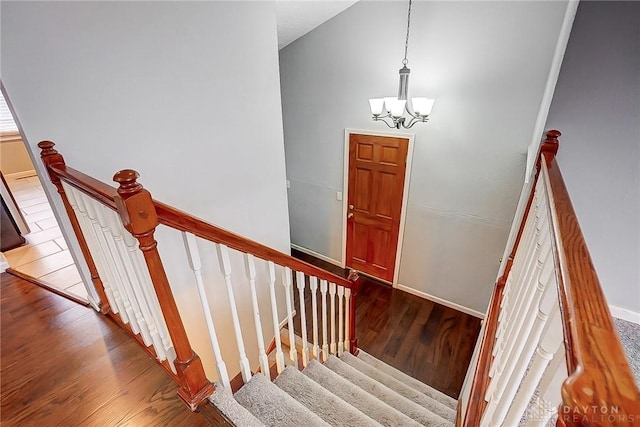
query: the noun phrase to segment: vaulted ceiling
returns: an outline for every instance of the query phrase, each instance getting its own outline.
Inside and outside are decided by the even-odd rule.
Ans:
[[[276,0],[278,41],[279,50],[351,6],[359,0]]]

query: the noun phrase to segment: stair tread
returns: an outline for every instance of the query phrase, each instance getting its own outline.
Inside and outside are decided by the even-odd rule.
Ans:
[[[278,386],[321,418],[334,427],[371,427],[382,426],[380,424],[334,394],[324,388],[310,378],[304,375],[294,367],[288,366],[274,382]]]
[[[451,422],[455,422],[456,413],[455,410],[441,402],[403,383],[379,369],[348,353],[344,353],[341,359],[344,362],[370,378],[379,382],[390,389],[445,419]]]
[[[448,427],[454,424],[450,421],[445,419],[425,408],[401,395],[375,380],[369,377],[331,354],[325,364],[326,367],[347,380],[351,383],[402,413],[423,425]]]
[[[257,419],[254,415],[236,401],[230,391],[226,390],[223,385],[215,383],[216,389],[214,393],[209,397],[209,401],[226,417],[236,425],[246,427],[264,427],[264,424]]]
[[[357,358],[387,374],[398,380],[404,384],[409,386],[444,404],[455,411],[457,409],[458,401],[410,376],[380,360],[372,356],[360,349],[357,355]]]
[[[419,427],[419,423],[408,417],[392,407],[376,398],[358,387],[356,387],[348,381],[315,360],[312,360],[302,372],[304,374],[329,391],[339,397],[382,425],[389,427],[401,426],[406,427],[414,426]]]
[[[330,426],[325,421],[267,379],[263,374],[259,373],[253,376],[234,396],[237,401],[263,423],[267,426],[280,427],[295,427],[303,425],[310,426]]]

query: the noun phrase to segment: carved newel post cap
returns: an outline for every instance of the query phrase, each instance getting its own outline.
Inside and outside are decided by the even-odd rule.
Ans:
[[[554,156],[558,153],[559,143],[558,138],[562,135],[560,131],[556,130],[550,130],[546,132],[546,137],[542,142],[541,149],[541,153],[548,153]]]
[[[544,141],[546,143],[553,143],[557,144],[558,143],[558,139],[562,134],[560,131],[556,130],[550,130],[546,132],[546,137]]]
[[[55,143],[51,141],[47,140],[43,140],[38,143],[38,146],[41,150],[41,156],[43,157],[58,154],[57,150],[54,149]]]
[[[130,169],[125,169],[116,173],[113,178],[114,181],[119,183],[118,194],[131,194],[140,192],[144,187],[136,181],[140,176],[137,171]]]

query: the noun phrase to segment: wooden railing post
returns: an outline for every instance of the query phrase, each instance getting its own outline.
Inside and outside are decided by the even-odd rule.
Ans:
[[[41,150],[41,158],[49,175],[51,181],[56,188],[60,196],[84,257],[90,273],[92,281],[100,299],[98,303],[101,313],[106,314],[111,310],[109,304],[102,281],[99,275],[95,264],[77,218],[65,192],[64,188],[59,177],[51,168],[51,166],[64,166],[65,162],[63,156],[54,149],[55,144],[51,141],[44,140],[38,143],[38,146]]]
[[[546,132],[545,138],[542,142],[540,149],[540,155],[538,159],[538,168],[539,164],[543,157],[546,160],[547,166],[550,166],[550,162],[556,155],[558,151],[559,147],[559,143],[558,138],[562,135],[560,131],[556,130],[550,130]]]
[[[358,341],[356,333],[356,300],[359,289],[361,285],[362,279],[355,270],[351,270],[348,276],[348,280],[354,285],[351,288],[351,292],[349,312],[349,320],[348,318],[349,325],[350,347],[349,349],[350,353],[355,355],[357,351],[358,347]]]
[[[176,352],[175,368],[182,387],[177,393],[193,412],[214,390],[214,386],[207,379],[199,356],[192,350],[174,298],[157,248],[157,243],[154,238],[154,231],[159,223],[151,195],[137,180],[139,174],[133,170],[122,170],[115,174],[113,179],[119,184],[115,200],[119,214],[126,229],[138,240],[140,249],[143,253],[156,294]]]

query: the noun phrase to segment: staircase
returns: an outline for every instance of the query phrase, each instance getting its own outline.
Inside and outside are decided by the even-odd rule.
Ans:
[[[592,425],[632,425],[640,419],[640,394],[621,346],[556,161],[559,131],[549,131],[542,145],[535,176],[524,188],[508,244],[511,252],[503,264],[458,402],[359,350],[356,332],[356,303],[361,280],[353,270],[346,279],[228,231],[153,199],[138,181],[137,171],[123,170],[115,174],[116,189],[67,166],[51,141],[39,142],[42,160],[63,202],[99,298],[96,307],[134,337],[179,386],[178,396],[193,411],[208,413],[214,425],[259,426],[484,426],[544,426],[555,420],[560,427]],[[182,239],[185,252],[163,259],[157,246],[176,249]],[[180,307],[173,293],[176,288],[191,296]],[[189,340],[198,336],[201,360]],[[301,337],[294,336],[294,318],[299,321]],[[286,323],[288,340],[279,335]],[[243,385],[232,395],[232,383]],[[163,230],[157,242],[155,232],[161,225]],[[196,311],[202,320],[194,325]],[[174,281],[170,284],[167,265]]]
[[[218,385],[210,400],[225,417],[237,426],[417,426],[453,426],[455,422],[457,401],[386,364],[360,350],[356,356],[346,352],[340,358],[330,354],[325,364],[313,359],[301,372],[293,364],[285,368],[272,383],[265,375],[257,374],[233,395],[230,391]]]

